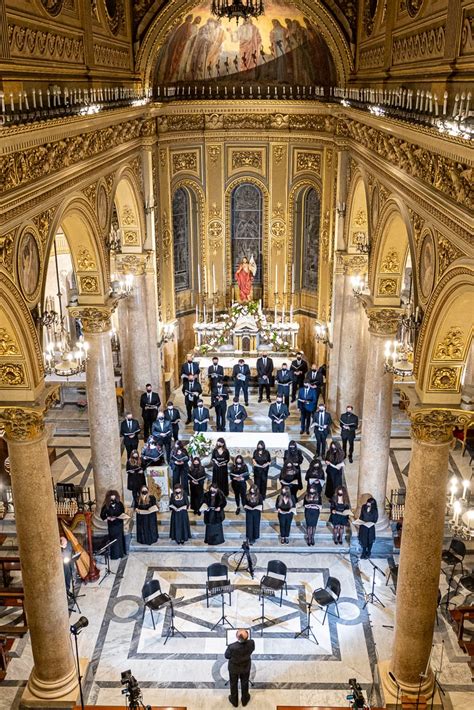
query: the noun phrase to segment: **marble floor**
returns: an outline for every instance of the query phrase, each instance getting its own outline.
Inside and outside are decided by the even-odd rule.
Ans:
[[[225,613],[231,625],[251,628],[256,645],[252,669],[251,708],[274,710],[277,704],[347,705],[348,679],[356,677],[374,705],[382,704],[376,662],[390,657],[394,623],[395,597],[392,586],[380,572],[375,571],[375,589],[381,603],[365,604],[374,571],[369,561],[361,560],[355,535],[341,547],[334,547],[327,524],[327,508],[321,516],[314,548],[306,548],[301,521],[294,526],[290,545],[283,548],[278,544],[274,503],[277,481],[271,481],[262,526],[262,538],[252,550],[256,557],[255,580],[247,572],[229,573],[234,587],[231,606],[225,606]],[[226,543],[217,549],[203,546],[203,522],[191,515],[193,541],[180,549],[168,539],[168,516],[162,516],[159,542],[148,548],[136,544],[132,530],[130,554],[122,560],[112,562],[113,573],[100,584],[78,585],[80,612],[89,619],[89,625],[79,636],[81,654],[91,660],[84,685],[87,703],[124,706],[119,673],[130,668],[141,686],[145,703],[183,705],[192,710],[227,708],[226,665],[225,659],[226,629],[222,625],[212,628],[221,616],[220,597],[212,599],[207,609],[205,595],[206,568],[210,563],[224,561],[233,570],[233,553],[241,547],[243,519],[235,515],[235,503],[230,496],[225,531]],[[473,706],[471,673],[446,614],[447,577],[442,571],[440,585],[443,598],[434,637],[432,665],[445,692],[444,707],[464,710]],[[75,427],[76,410],[68,406],[65,411],[51,413],[57,427],[52,442],[58,455],[53,465],[53,479],[92,486],[89,438],[83,411],[76,414],[82,425]],[[16,708],[33,663],[28,635],[15,642],[6,680],[0,686],[0,710]],[[323,612],[314,608],[311,623],[317,641],[294,636],[306,626],[306,604],[315,588],[324,585],[329,573],[341,580],[340,617],[328,616],[323,626]],[[393,435],[391,439],[388,489],[406,487],[410,450],[407,421],[395,405]],[[278,558],[288,566],[288,593],[283,595],[282,608],[275,599],[265,599],[265,614],[268,618],[262,626],[257,584],[269,560]],[[170,625],[170,609],[155,614],[156,631],[148,611],[143,615],[141,591],[144,582],[156,578],[175,601],[175,625],[187,637],[175,636],[164,642]],[[378,536],[372,561],[386,574],[389,559],[399,559],[390,534]],[[17,546],[11,516],[0,522],[1,554],[16,554]],[[250,402],[248,428],[257,431],[268,431],[267,406],[254,403]],[[305,468],[314,451],[314,440],[300,436],[297,414],[293,412],[288,424],[289,433],[300,442],[305,458]],[[450,471],[461,477],[471,478],[467,457],[461,458],[459,448],[450,454]],[[360,445],[357,441],[353,465],[347,464],[345,475],[351,498],[355,499]],[[469,550],[465,567],[473,569],[474,551]],[[273,462],[271,476],[278,477],[281,461]],[[455,602],[467,601],[462,588]],[[71,623],[78,619],[78,610],[71,612]]]

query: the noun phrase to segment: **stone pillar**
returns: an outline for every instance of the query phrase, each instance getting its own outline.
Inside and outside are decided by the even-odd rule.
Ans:
[[[15,508],[15,521],[21,562],[26,614],[29,628],[34,664],[22,701],[22,707],[67,707],[66,700],[70,700],[70,706],[74,705],[78,694],[78,684],[69,631],[69,619],[63,565],[59,544],[59,534],[47,445],[47,434],[44,423],[44,415],[48,407],[47,398],[38,407],[1,407],[0,412],[0,422],[4,426],[10,460],[12,488]]]
[[[342,325],[343,315],[344,293],[343,252],[336,252],[333,286],[332,327],[332,343],[333,347],[328,350],[328,367],[326,391],[326,403],[327,409],[331,412],[334,421],[337,421],[337,396],[339,377],[340,347],[342,336]]]
[[[150,363],[150,355],[149,320],[153,318],[153,310],[147,306],[146,268],[147,256],[143,254],[124,254],[117,261],[117,271],[124,275],[133,275],[133,287],[130,295],[119,304],[119,320],[120,334],[124,336],[121,340],[123,347],[121,351],[122,361],[122,371],[124,378],[125,407],[127,411],[131,411],[136,419],[141,420],[141,411],[139,405],[140,396],[145,390],[145,386],[149,381],[156,388],[158,383],[153,381]]]
[[[407,489],[396,598],[396,622],[392,657],[389,667],[404,694],[415,696],[419,693],[420,674],[425,674],[431,651],[436,614],[445,518],[449,449],[456,418],[449,410],[433,410],[414,409],[410,414],[412,422],[412,450]],[[433,688],[433,676],[429,668],[428,677],[422,681],[421,693],[431,695]],[[382,675],[388,693],[396,694],[396,688],[385,671]]]
[[[94,517],[94,526],[105,529],[106,524],[100,520],[99,514],[107,491],[114,488],[122,495],[123,490],[119,428],[111,344],[111,315],[116,303],[111,306],[86,306],[70,309],[72,317],[81,318],[85,339],[89,344],[88,358],[86,368],[86,379],[91,450],[96,506]]]
[[[394,337],[398,327],[400,311],[396,309],[369,307],[367,313],[369,320],[369,337],[364,389],[364,418],[362,426],[361,451],[358,485],[358,499],[367,494],[372,495],[377,501],[379,516],[378,529],[382,529],[388,525],[387,517],[384,510],[388,469],[391,426],[393,382],[393,375],[384,372],[385,352],[385,340]]]

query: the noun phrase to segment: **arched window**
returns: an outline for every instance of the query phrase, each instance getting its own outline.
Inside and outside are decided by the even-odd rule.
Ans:
[[[193,260],[192,256],[193,248],[193,236],[196,231],[195,219],[196,217],[196,210],[193,206],[193,201],[190,192],[184,188],[178,188],[173,195],[172,208],[173,236],[174,274],[175,291],[177,292],[186,290],[192,288],[193,278],[192,268]]]
[[[237,268],[243,257],[251,258],[253,256],[257,266],[254,283],[261,284],[262,280],[262,193],[258,187],[250,183],[242,183],[233,190],[231,201],[231,232],[232,254],[232,274],[234,278]]]
[[[301,190],[297,198],[295,206],[295,269],[296,277],[295,281],[297,289],[316,292],[318,287],[319,255],[320,223],[320,197],[316,190],[310,186]]]

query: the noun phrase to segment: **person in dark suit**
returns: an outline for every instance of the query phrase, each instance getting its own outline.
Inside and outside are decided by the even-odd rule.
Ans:
[[[268,416],[270,418],[272,425],[272,432],[278,433],[285,431],[285,421],[289,414],[289,410],[285,403],[283,404],[281,395],[278,395],[275,403],[271,404],[269,409]]]
[[[165,419],[171,423],[172,431],[172,437],[176,442],[179,438],[179,424],[181,420],[181,415],[179,409],[175,408],[172,401],[167,402],[167,408],[164,412]]]
[[[319,369],[315,362],[313,363],[310,370],[309,369],[307,378],[311,387],[313,387],[316,394],[316,407],[324,385],[324,377],[321,366]]]
[[[206,407],[204,407],[203,400],[199,399],[197,403],[197,407],[193,411],[193,430],[196,432],[203,432],[207,431],[210,418],[209,409]]]
[[[227,388],[223,384],[222,380],[217,380],[215,387],[212,391],[211,396],[211,407],[214,407],[216,416],[216,430],[222,432],[226,430],[226,420],[227,404],[229,396]]]
[[[187,417],[186,424],[191,423],[193,410],[197,405],[198,398],[202,393],[202,388],[200,384],[194,376],[195,375],[189,375],[187,379],[187,384],[185,392],[185,401],[187,413]]]
[[[188,385],[188,380],[190,375],[193,375],[197,380],[200,372],[200,369],[198,363],[194,362],[194,356],[190,353],[186,356],[186,361],[181,367],[181,373],[180,373],[182,384],[182,388],[183,394],[185,393]]]
[[[273,372],[273,360],[269,357],[267,352],[263,352],[261,357],[258,358],[256,362],[256,366],[258,378],[259,394],[258,402],[262,402],[263,398],[263,391],[265,390],[267,401],[270,402],[270,389],[272,384]]]
[[[152,391],[152,385],[148,383],[146,386],[146,392],[141,395],[140,400],[140,405],[142,412],[144,430],[143,434],[144,440],[146,442],[151,434],[152,426],[157,417],[159,408],[161,405],[161,401],[158,393]]]
[[[211,393],[219,380],[223,380],[224,376],[224,370],[223,366],[218,364],[220,359],[215,355],[212,359],[212,364],[208,367],[209,389]]]
[[[340,416],[341,438],[345,458],[347,454],[347,446],[349,442],[349,462],[352,464],[353,460],[354,442],[359,422],[358,416],[354,414],[352,405],[347,405],[346,410],[347,411]]]
[[[241,405],[239,403],[238,397],[234,397],[232,405],[228,409],[227,414],[227,418],[229,421],[229,430],[232,432],[242,432],[244,428],[244,421],[247,417],[247,413],[244,407]]]
[[[255,649],[255,642],[249,638],[248,630],[240,629],[236,633],[237,641],[229,645],[225,652],[225,658],[228,659],[228,666],[230,682],[230,690],[229,701],[234,707],[238,707],[238,684],[240,679],[242,705],[246,706],[250,700],[249,687],[249,681],[251,666],[251,656]]]
[[[311,425],[311,420],[316,407],[316,394],[313,388],[310,387],[308,382],[306,381],[303,386],[299,389],[298,396],[298,407],[300,410],[301,421],[300,428],[300,434],[306,433],[309,434],[309,429]]]
[[[120,429],[120,434],[123,438],[123,442],[127,453],[127,460],[129,459],[132,451],[138,449],[140,428],[138,420],[134,419],[132,413],[128,412],[125,419],[121,424]]]
[[[157,443],[166,453],[166,462],[170,463],[170,457],[172,433],[172,426],[170,421],[166,420],[163,412],[159,412],[158,416],[153,425],[152,430],[152,435]]]
[[[296,396],[299,389],[303,386],[308,368],[308,363],[303,359],[301,351],[296,354],[296,359],[292,361],[290,367],[292,374],[293,378],[292,393],[292,402],[296,401]]]
[[[332,422],[332,417],[326,410],[324,404],[320,404],[315,414],[313,424],[317,447],[316,455],[324,458],[326,451],[326,440],[329,433]]]
[[[292,384],[293,378],[291,370],[288,369],[287,363],[283,363],[281,369],[277,371],[276,379],[277,387],[277,396],[281,395],[283,399],[286,406],[289,407],[290,399],[290,388]]]
[[[234,365],[232,375],[234,383],[234,396],[237,397],[237,401],[239,401],[240,392],[243,391],[245,405],[248,406],[248,391],[250,376],[250,368],[241,357],[236,365]]]

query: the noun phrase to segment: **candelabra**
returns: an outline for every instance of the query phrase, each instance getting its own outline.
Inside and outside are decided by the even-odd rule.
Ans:
[[[332,344],[330,340],[329,334],[329,330],[327,324],[323,323],[315,325],[315,336],[317,341],[323,344],[328,345],[328,347],[332,348]]]
[[[368,255],[370,252],[370,245],[367,233],[362,231],[357,231],[359,232],[354,233],[353,238],[356,245],[356,248],[359,253]]]
[[[105,238],[105,243],[106,247],[109,251],[117,254],[121,253],[122,241],[121,242],[122,234],[121,229],[115,229],[112,225],[109,232],[109,233]]]
[[[111,295],[113,298],[120,299],[125,298],[131,295],[133,291],[134,285],[134,278],[132,274],[126,274],[123,278],[119,278],[119,277],[115,272],[111,278]]]
[[[364,300],[364,296],[367,295],[367,286],[366,275],[356,274],[351,277],[351,281],[353,293],[354,297],[360,300]]]
[[[68,378],[82,373],[85,371],[88,354],[89,344],[82,338],[76,342],[76,350],[71,347],[69,336],[63,327],[60,331],[55,333],[48,343],[43,354],[44,360],[45,375],[55,375]]]
[[[161,328],[159,334],[157,345],[158,348],[165,344],[174,340],[174,336],[175,332],[176,322],[172,321],[173,322],[165,323],[161,324]]]
[[[474,540],[474,508],[470,507],[470,499],[469,490],[471,486],[469,479],[462,479],[461,487],[457,476],[453,475],[449,481],[447,505],[447,514],[451,516],[448,523],[453,534],[467,540]]]
[[[235,19],[238,25],[239,19],[245,20],[248,18],[254,18],[258,17],[264,13],[264,9],[263,0],[212,0],[211,9],[212,14],[219,18],[225,18],[229,20]]]
[[[421,313],[419,307],[413,308],[411,297],[411,288],[408,302],[404,303],[404,310],[400,318],[400,323],[396,340],[386,342],[385,353],[385,372],[392,373],[404,380],[413,376],[414,365],[413,360],[416,333],[421,325]]]

